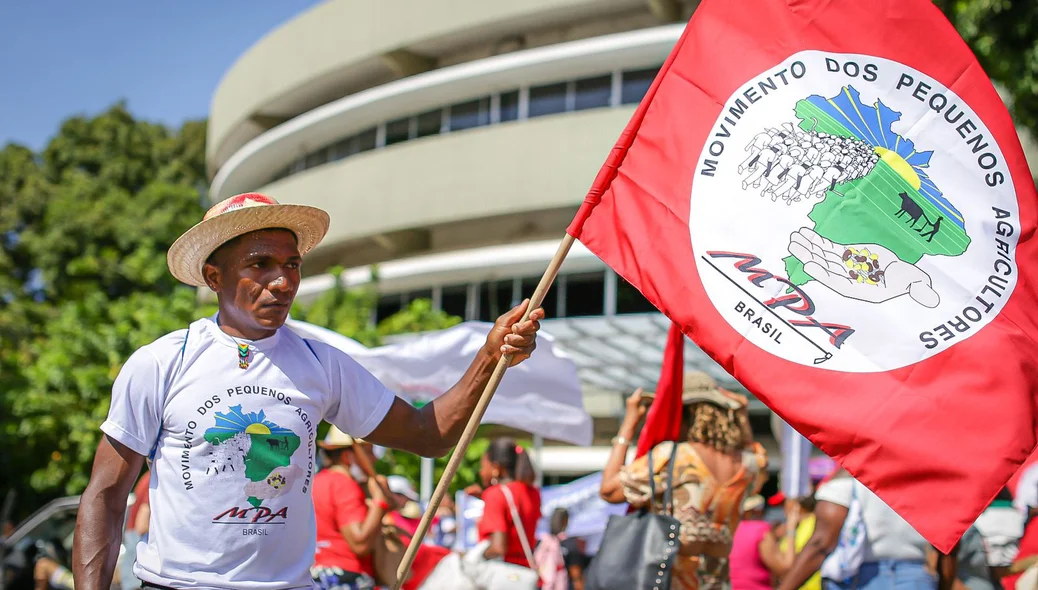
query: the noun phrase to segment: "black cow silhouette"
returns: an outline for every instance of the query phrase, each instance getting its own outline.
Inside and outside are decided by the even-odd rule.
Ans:
[[[272,450],[287,450],[289,447],[289,442],[286,435],[280,440],[273,438],[267,438],[268,447]]]
[[[901,192],[899,195],[902,201],[900,209],[895,217],[899,218],[906,214],[912,221],[911,227],[915,228],[915,226],[923,215],[923,211],[919,204],[914,201],[907,193]]]

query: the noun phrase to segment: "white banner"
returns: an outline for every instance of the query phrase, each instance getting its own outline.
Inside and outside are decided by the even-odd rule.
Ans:
[[[322,341],[347,353],[405,400],[420,403],[431,401],[458,382],[485,341],[492,324],[481,322],[466,322],[446,330],[418,335],[409,341],[370,349],[340,334],[315,325],[291,319],[285,324],[300,336]],[[507,371],[484,417],[483,422],[508,426],[550,439],[578,445],[590,445],[592,438],[592,420],[584,408],[576,365],[554,345],[554,338],[542,330],[538,334],[538,348],[529,360]]]
[[[809,467],[809,461],[813,445],[804,437],[788,424],[783,423],[783,429],[780,443],[783,461],[780,476],[781,482],[780,489],[787,498],[799,498],[811,494],[811,483]]]

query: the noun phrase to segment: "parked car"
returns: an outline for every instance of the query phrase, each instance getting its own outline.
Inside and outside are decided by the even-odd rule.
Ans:
[[[0,547],[0,590],[34,590],[33,570],[37,559],[42,556],[46,556],[71,569],[71,558],[76,519],[80,502],[80,496],[70,496],[57,499],[45,505],[16,527],[13,533],[3,541]],[[119,588],[118,582],[113,582],[112,589]],[[131,493],[129,505],[133,503],[134,499]],[[123,551],[120,545],[120,558]]]

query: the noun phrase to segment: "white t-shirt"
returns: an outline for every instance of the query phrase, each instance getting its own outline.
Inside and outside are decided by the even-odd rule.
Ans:
[[[1019,511],[1023,518],[1026,518],[1031,507],[1038,507],[1038,463],[1028,466],[1019,479],[1014,492],[1013,506]]]
[[[864,563],[886,560],[913,561],[923,561],[930,544],[906,521],[877,496],[862,484],[850,477],[841,477],[832,480],[819,487],[815,495],[816,500],[829,502],[849,508],[855,493],[861,505],[868,541],[865,551]]]
[[[214,318],[204,318],[137,350],[127,361],[114,383],[110,413],[100,429],[132,450],[153,459],[150,489],[151,521],[147,542],[140,543],[134,573],[143,581],[176,588],[292,589],[312,587],[309,569],[314,559],[316,527],[310,487],[317,465],[315,450],[316,429],[323,418],[357,438],[367,436],[385,417],[396,396],[346,354],[319,341],[305,340],[284,327],[267,339],[253,341],[236,340],[220,330]],[[244,359],[240,359],[239,343],[249,345]]]
[[[974,525],[983,537],[989,567],[1008,567],[1016,558],[1019,552],[1019,541],[1023,534],[1025,519],[1016,509],[1010,506],[991,506],[985,510],[977,520]]]

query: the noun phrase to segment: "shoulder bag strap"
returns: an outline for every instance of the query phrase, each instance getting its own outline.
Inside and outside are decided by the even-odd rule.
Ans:
[[[513,496],[507,485],[501,484],[501,489],[508,505],[513,523],[517,530],[520,541],[526,558],[531,569],[536,569],[532,551],[518,512]]]
[[[648,479],[650,490],[648,510],[652,513],[656,500],[655,475],[655,470],[652,453],[652,447],[650,446],[647,453],[647,461]]]
[[[673,442],[672,452],[669,460],[667,485],[664,494],[664,510],[673,517],[673,481],[675,466],[679,443]]]

